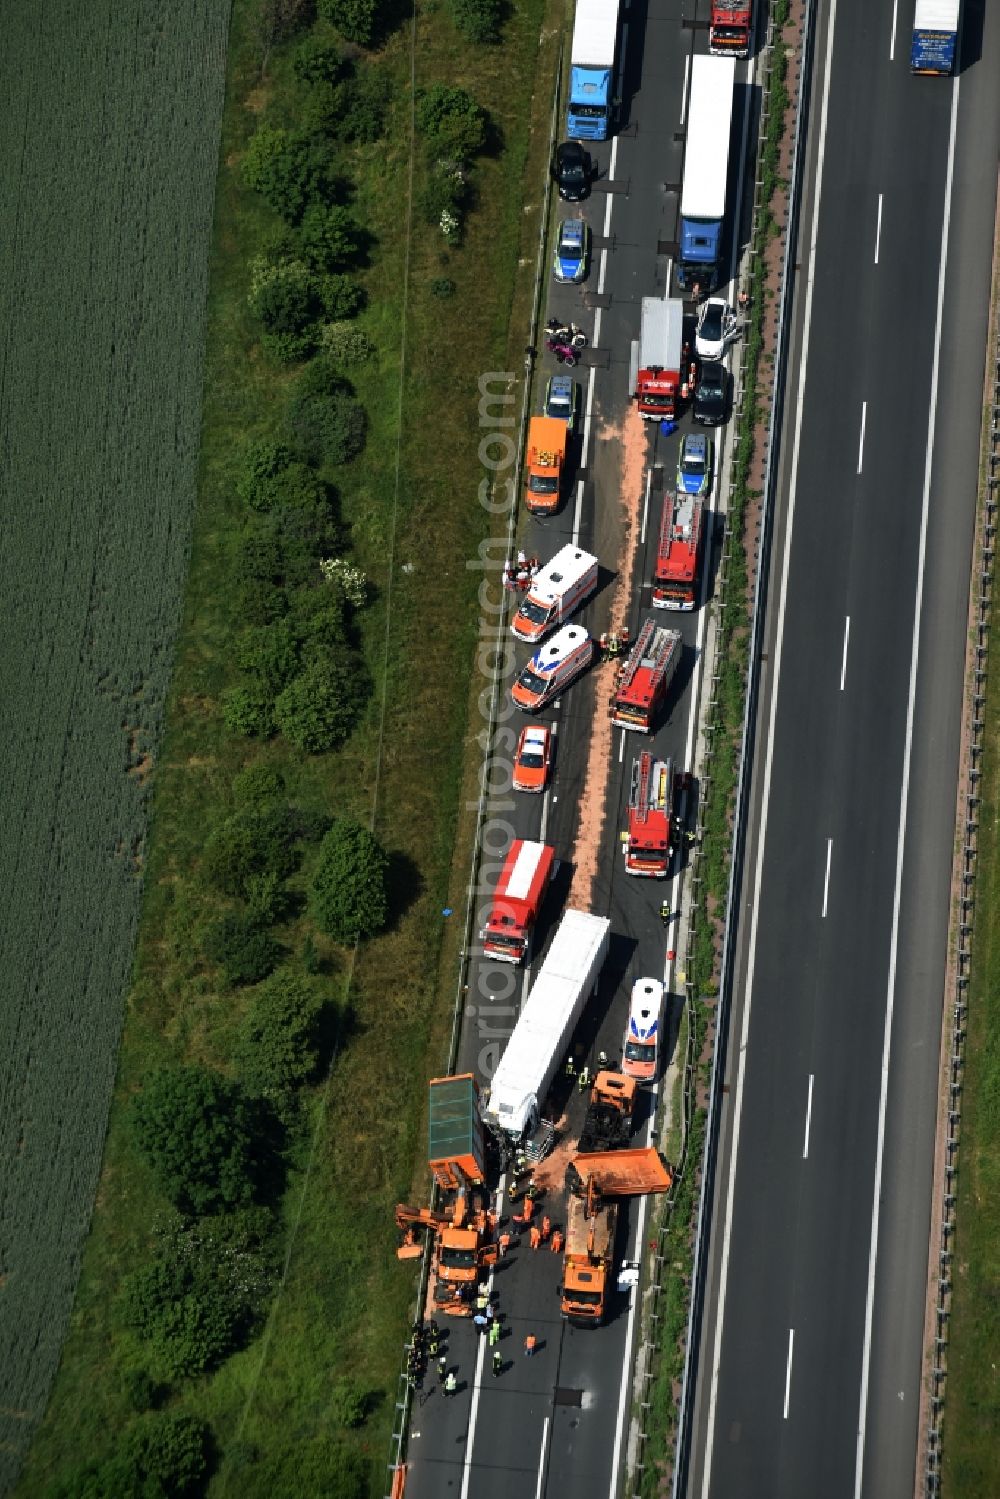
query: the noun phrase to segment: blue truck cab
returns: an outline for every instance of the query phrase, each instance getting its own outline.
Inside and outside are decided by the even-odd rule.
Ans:
[[[579,0],[574,27],[567,112],[567,134],[574,140],[604,140],[611,134],[616,103],[614,93],[619,37],[619,0]]]

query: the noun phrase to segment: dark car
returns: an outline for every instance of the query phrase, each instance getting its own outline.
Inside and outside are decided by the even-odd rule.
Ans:
[[[569,141],[558,145],[553,159],[552,174],[557,185],[559,196],[566,201],[579,201],[588,196],[593,175],[593,164],[589,152],[577,142]]]
[[[728,387],[728,374],[725,366],[719,361],[706,361],[701,364],[696,385],[692,411],[694,420],[707,425],[718,425],[726,421]]]

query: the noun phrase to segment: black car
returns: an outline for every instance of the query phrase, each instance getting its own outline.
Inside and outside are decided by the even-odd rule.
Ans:
[[[559,195],[563,200],[577,202],[588,196],[594,173],[592,159],[588,151],[576,141],[563,142],[557,147],[552,164],[552,174],[557,186]]]
[[[705,361],[700,365],[695,391],[692,414],[695,421],[708,425],[719,425],[725,421],[728,395],[728,375],[725,367],[720,361]]]

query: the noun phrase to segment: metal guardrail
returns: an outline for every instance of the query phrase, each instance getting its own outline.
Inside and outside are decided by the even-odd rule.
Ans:
[[[941,1200],[938,1215],[939,1236],[928,1394],[929,1414],[923,1445],[923,1488],[927,1499],[936,1499],[942,1488],[942,1428],[948,1376],[948,1350],[952,1302],[951,1268],[956,1225],[958,1160],[961,1138],[961,1111],[974,928],[981,776],[986,724],[984,716],[1000,498],[1000,224],[1000,196],[999,192],[994,235],[991,348],[988,353],[986,411],[989,417],[976,535],[978,575],[970,605],[965,712],[969,762],[960,779],[958,813],[959,846],[956,855],[957,892],[950,934],[954,944],[953,989],[948,1026],[947,1090],[943,1108],[945,1134]]]

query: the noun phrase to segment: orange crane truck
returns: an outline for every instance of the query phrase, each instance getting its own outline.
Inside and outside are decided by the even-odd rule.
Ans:
[[[494,1222],[488,1212],[482,1190],[486,1172],[484,1139],[477,1084],[472,1074],[431,1080],[429,1087],[429,1164],[436,1184],[445,1199],[441,1210],[397,1205],[394,1219],[403,1236],[396,1256],[403,1261],[420,1257],[424,1249],[417,1232],[421,1230],[433,1237],[433,1294],[435,1310],[449,1315],[468,1316],[473,1312],[478,1284],[498,1256]]]
[[[566,1184],[570,1194],[567,1211],[561,1306],[562,1315],[576,1326],[599,1326],[607,1310],[609,1278],[613,1269],[619,1198],[669,1190],[672,1175],[657,1151],[651,1147],[577,1155],[567,1167]]]

